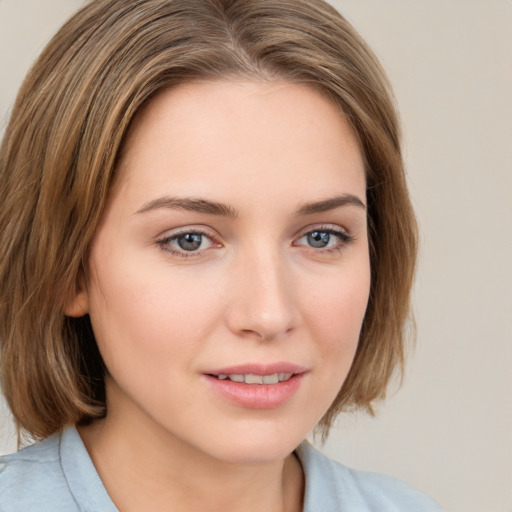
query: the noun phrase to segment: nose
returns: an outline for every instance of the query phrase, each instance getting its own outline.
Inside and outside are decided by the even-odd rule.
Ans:
[[[261,250],[248,257],[241,258],[237,263],[235,271],[231,273],[231,299],[227,314],[227,320],[230,330],[239,336],[268,341],[274,340],[284,337],[297,327],[299,316],[295,298],[294,283],[290,267],[277,251]]]

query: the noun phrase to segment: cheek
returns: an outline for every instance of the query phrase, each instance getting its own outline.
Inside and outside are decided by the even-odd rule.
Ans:
[[[321,286],[312,287],[312,282],[306,283],[301,292],[302,297],[307,297],[302,306],[304,323],[308,330],[308,334],[314,346],[314,361],[311,381],[314,385],[314,390],[307,399],[307,406],[316,422],[321,418],[332,404],[341,389],[351,367],[357,348],[361,329],[368,301],[370,282],[370,272],[363,255],[360,265],[351,265],[344,268],[336,268],[329,277],[325,276],[321,281]],[[315,293],[307,292],[314,289]]]
[[[142,361],[155,363],[155,369],[168,355],[167,361],[185,360],[201,344],[218,315],[218,300],[216,300],[216,287],[198,277],[192,278],[152,267],[132,265],[127,266],[102,264],[100,272],[96,273],[90,287],[90,310],[91,319],[100,350],[109,370],[113,364],[126,367],[131,371]]]
[[[327,366],[347,367],[347,372],[355,353],[363,321],[367,306],[370,286],[370,276],[369,265],[362,265],[325,280],[320,288],[316,293],[310,294],[308,300],[303,309],[311,337],[315,342]]]

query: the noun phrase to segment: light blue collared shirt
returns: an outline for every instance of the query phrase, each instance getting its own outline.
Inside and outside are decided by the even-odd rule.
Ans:
[[[82,441],[76,429],[72,427],[41,442],[8,456],[0,457],[0,512],[119,512],[107,493]],[[296,452],[304,470],[306,486],[303,512],[441,512],[440,507],[429,498],[401,482],[383,475],[352,470],[328,458],[305,442],[298,447]]]

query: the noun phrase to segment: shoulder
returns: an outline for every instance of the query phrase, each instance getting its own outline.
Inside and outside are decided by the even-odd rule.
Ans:
[[[306,487],[304,512],[315,512],[321,509],[324,512],[334,512],[340,510],[350,510],[356,512],[368,512],[372,511],[387,512],[441,512],[441,508],[433,500],[404,483],[391,477],[376,473],[354,470],[326,457],[307,443],[303,443],[297,450],[297,454],[302,463],[306,480]]]
[[[69,492],[66,480],[60,462],[60,435],[55,435],[45,440],[23,449],[13,454],[0,457],[0,512],[37,511],[62,510],[71,511],[78,510]]]

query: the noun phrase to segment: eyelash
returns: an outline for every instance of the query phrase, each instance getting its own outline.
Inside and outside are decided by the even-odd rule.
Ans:
[[[206,249],[194,251],[187,251],[183,249],[176,249],[171,246],[172,241],[176,241],[181,237],[188,235],[198,235],[211,241],[211,245],[215,245],[214,238],[204,231],[197,229],[187,229],[171,235],[158,240],[156,242],[160,249],[171,254],[182,258],[199,257],[201,253],[205,251]]]
[[[204,241],[205,238],[209,240],[212,246],[220,246],[220,244],[216,244],[214,237],[199,229],[187,229],[162,238],[156,241],[161,250],[182,258],[199,257],[209,248],[200,250],[188,251],[181,249],[177,249],[172,247],[171,243],[177,241],[181,237],[188,235],[200,235]],[[319,226],[302,233],[296,240],[299,240],[315,233],[321,233],[334,236],[338,238],[337,242],[334,247],[323,248],[307,247],[316,254],[333,254],[341,251],[347,246],[354,242],[355,237],[343,230],[325,226]],[[295,241],[293,246],[297,246]]]
[[[299,240],[314,233],[323,233],[337,237],[338,240],[333,247],[323,248],[316,248],[309,246],[307,247],[316,253],[329,254],[338,253],[355,241],[355,237],[344,230],[326,226],[318,226],[313,229],[309,229],[302,234],[297,240]]]

